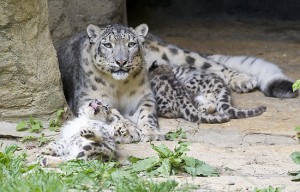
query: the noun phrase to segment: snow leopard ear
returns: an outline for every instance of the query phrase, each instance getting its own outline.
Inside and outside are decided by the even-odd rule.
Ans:
[[[100,36],[102,31],[98,26],[90,24],[87,28],[87,33],[90,40],[90,43],[95,43],[97,38]]]
[[[138,36],[140,36],[145,37],[147,34],[149,29],[147,24],[141,24],[135,28],[135,30]]]

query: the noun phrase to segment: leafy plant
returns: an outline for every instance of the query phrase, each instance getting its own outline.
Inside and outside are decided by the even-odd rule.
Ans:
[[[173,141],[173,140],[177,139],[182,140],[180,139],[184,139],[188,138],[186,136],[186,132],[183,131],[182,128],[180,128],[174,132],[168,132],[166,135],[166,139],[169,140]]]
[[[50,121],[49,128],[51,131],[58,131],[61,125],[62,116],[65,111],[63,109],[59,109],[56,113],[56,118]]]
[[[295,162],[293,163],[300,164],[300,152],[294,152],[290,155],[291,159]],[[299,171],[289,172],[289,174],[293,176],[292,181],[300,181],[300,169]]]
[[[37,141],[38,143],[38,147],[42,146],[50,142],[51,140],[51,139],[44,136],[46,135],[42,133],[41,136],[26,136],[21,139],[22,144],[23,143],[27,143],[31,141]]]
[[[293,91],[295,92],[295,91],[300,89],[300,79],[296,81],[292,86]]]
[[[42,122],[40,120],[34,119],[31,115],[27,121],[21,121],[21,122],[17,124],[16,129],[18,131],[23,131],[28,130],[31,132],[33,132],[40,133],[44,127],[43,126]],[[49,126],[49,130],[52,131],[58,131],[58,130],[61,125],[62,116],[64,112],[64,110],[63,109],[59,109],[56,113],[56,115],[55,119],[50,120]]]
[[[173,175],[180,172],[185,172],[190,174],[193,176],[219,176],[218,171],[213,167],[209,165],[204,162],[199,160],[192,157],[186,156],[186,152],[190,150],[188,148],[189,142],[178,142],[179,147],[175,147],[174,152],[163,144],[156,146],[153,144],[151,144],[152,148],[158,153],[158,156],[149,157],[144,159],[140,159],[135,157],[130,157],[129,159],[132,164],[128,169],[132,172],[138,173],[143,172],[148,173],[151,175],[160,175],[164,176]]]
[[[40,133],[43,128],[43,126],[40,120],[38,120],[34,119],[31,115],[27,121],[22,121],[17,125],[16,129],[17,131],[21,131],[30,130],[28,131],[33,132]]]
[[[281,192],[283,188],[279,187],[273,188],[272,186],[268,186],[267,188],[260,189],[256,188],[255,187],[254,192]]]
[[[19,150],[17,145],[12,145],[5,148],[3,152],[0,152],[0,192],[13,192],[34,191],[39,192],[58,191],[62,192],[73,191],[110,191],[125,192],[129,191],[138,192],[179,191],[191,191],[191,187],[179,186],[177,182],[173,180],[159,181],[154,181],[150,179],[142,178],[136,174],[124,170],[119,167],[118,163],[114,162],[109,162],[105,163],[95,160],[86,161],[82,160],[73,160],[60,165],[61,171],[51,170],[45,170],[41,168],[39,164],[34,164],[30,165],[26,164],[26,159],[27,155],[24,153],[17,155],[15,151]]]

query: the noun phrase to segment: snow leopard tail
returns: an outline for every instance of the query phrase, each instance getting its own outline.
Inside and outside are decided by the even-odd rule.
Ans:
[[[182,102],[188,104],[179,108],[180,113],[180,117],[184,118],[186,120],[191,122],[204,123],[222,123],[227,122],[230,120],[230,116],[226,114],[216,115],[215,115],[204,113],[200,111],[188,100],[185,99],[187,98],[184,98],[186,102]],[[166,117],[166,114],[164,114],[163,117]]]
[[[266,107],[262,106],[256,108],[248,109],[238,109],[231,106],[227,104],[223,103],[222,105],[221,103],[222,112],[230,116],[230,119],[237,119],[253,117],[258,116],[265,112],[266,111]],[[219,106],[218,107],[219,109]]]
[[[298,96],[299,92],[293,92],[292,88],[293,80],[292,80],[282,73],[281,69],[273,63],[264,60],[259,58],[243,56],[235,56],[215,55],[211,55],[206,57],[227,67],[238,71],[244,73],[257,77],[258,85],[259,89],[267,96],[271,97],[286,98],[292,98]]]
[[[230,116],[226,114],[216,115],[209,114],[203,113],[201,113],[200,122],[203,123],[224,123],[230,121]]]

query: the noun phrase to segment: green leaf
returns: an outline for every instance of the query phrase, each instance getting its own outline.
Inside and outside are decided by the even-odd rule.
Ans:
[[[169,176],[171,172],[171,165],[169,159],[165,158],[167,159],[163,159],[161,163],[161,166],[155,171],[161,175],[165,176]]]
[[[182,158],[180,157],[173,157],[169,158],[169,160],[172,166],[178,168],[180,168],[183,164],[184,162]]]
[[[179,141],[179,143],[178,141],[179,147],[175,147],[174,152],[175,150],[175,156],[178,157],[184,155],[185,155],[186,152],[190,150],[189,149],[188,146],[192,143],[188,142]]]
[[[204,162],[199,160],[192,157],[189,157],[185,156],[183,158],[186,164],[184,167],[187,173],[191,174],[193,176],[217,176],[219,175],[217,169],[209,165]]]
[[[10,145],[6,147],[5,146],[5,150],[4,153],[8,155],[11,155],[15,153],[16,150],[17,152],[18,146],[15,144],[11,144],[13,145]]]
[[[31,141],[35,141],[38,140],[38,137],[34,136],[26,136],[22,138],[21,141],[22,143],[26,143]]]
[[[151,143],[152,148],[157,152],[158,152],[158,156],[162,158],[164,158],[171,157],[174,152],[168,148],[168,147],[163,144],[159,145],[160,146],[155,146],[155,145]]]
[[[300,152],[293,152],[290,156],[290,157],[296,164],[300,164]]]
[[[143,159],[133,156],[129,156],[128,159],[130,162],[131,164],[132,162],[132,164],[137,162],[138,161]]]
[[[34,124],[32,125],[31,126],[31,130],[29,131],[34,132],[39,132],[41,129],[42,128],[40,124]]]
[[[299,131],[300,133],[300,126],[299,126],[294,129],[294,130],[298,132]]]
[[[268,186],[267,188],[260,189],[256,188],[255,187],[254,192],[281,192],[283,188],[279,187],[273,188],[272,186]]]
[[[16,129],[18,131],[23,131],[29,128],[28,125],[29,124],[25,121],[21,121],[21,122],[17,124]]]
[[[293,91],[295,92],[295,91],[300,89],[300,79],[296,81],[292,86]]]
[[[39,145],[38,146],[40,147],[50,142],[51,139],[50,139],[44,136],[46,135],[42,133],[41,137],[38,138]]]
[[[166,139],[169,140],[174,141],[172,140],[179,139],[186,139],[186,132],[183,131],[182,128],[180,128],[174,132],[168,132],[166,135]]]
[[[31,115],[29,118],[29,124],[34,125],[35,123],[35,121],[33,117]]]
[[[58,118],[60,118],[64,112],[64,109],[59,109],[56,114]]]
[[[145,159],[138,161],[135,163],[131,165],[130,170],[133,172],[137,172],[148,171],[154,168],[159,162],[159,157],[153,156],[154,157],[149,157]]]
[[[300,180],[300,170],[297,175],[295,175],[292,179],[292,181],[296,181],[299,182]]]

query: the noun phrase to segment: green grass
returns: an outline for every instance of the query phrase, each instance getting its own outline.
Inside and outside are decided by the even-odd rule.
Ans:
[[[176,181],[168,179],[159,182],[152,179],[147,179],[142,177],[136,173],[132,173],[123,169],[115,162],[104,163],[96,160],[85,161],[79,160],[70,161],[60,165],[58,171],[56,170],[42,169],[39,164],[26,165],[26,159],[27,155],[23,153],[17,155],[16,152],[19,148],[15,145],[10,145],[0,152],[0,192],[48,192],[83,191],[102,191],[106,189],[119,192],[151,192],[186,191],[191,191],[192,187],[187,185],[180,186]]]
[[[266,188],[260,189],[256,188],[255,187],[254,192],[282,192],[283,188],[279,187],[273,188],[275,187],[269,186]]]
[[[187,173],[193,176],[205,176],[203,177],[212,176],[218,176],[219,174],[217,169],[209,165],[202,161],[192,157],[186,156],[186,152],[189,151],[188,145],[191,143],[179,141],[177,145],[173,151],[163,144],[156,146],[153,144],[151,144],[152,148],[157,152],[158,156],[154,156],[143,159],[141,159],[134,157],[130,157],[129,159],[132,164],[127,170],[131,172],[140,173],[147,173],[148,175],[161,176],[165,176],[174,175],[182,172]]]

